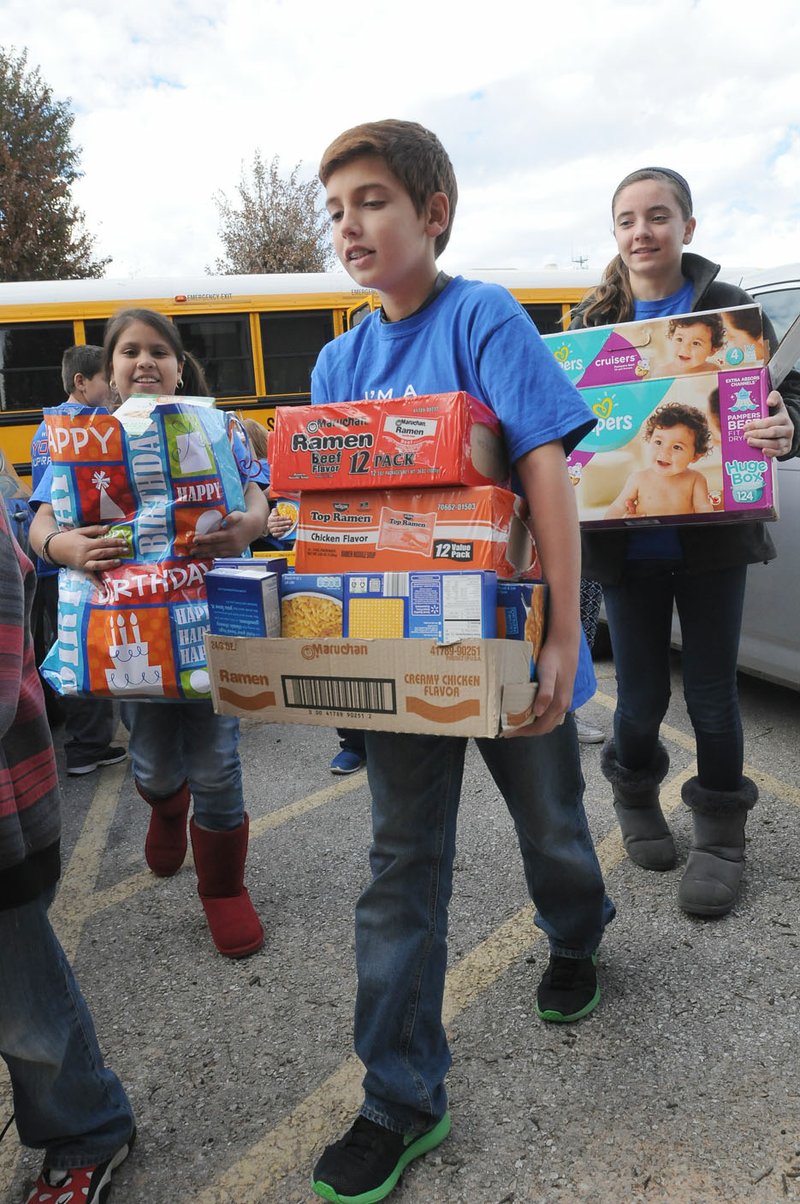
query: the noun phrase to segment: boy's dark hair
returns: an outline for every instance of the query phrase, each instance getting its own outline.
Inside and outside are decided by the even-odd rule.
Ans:
[[[103,348],[95,345],[75,345],[66,349],[62,357],[61,370],[63,388],[68,396],[73,393],[75,375],[80,374],[88,379],[94,376],[103,369]]]
[[[689,315],[671,319],[668,325],[668,338],[672,337],[676,329],[698,325],[703,325],[708,328],[711,336],[711,350],[717,350],[723,346],[725,335],[722,320],[718,313],[701,315]]]
[[[103,367],[107,380],[111,380],[114,349],[125,330],[135,321],[139,321],[155,329],[173,351],[182,369],[183,390],[187,396],[209,396],[209,388],[202,366],[193,355],[185,350],[179,330],[171,320],[161,313],[145,308],[128,308],[118,312],[109,319],[105,327],[103,353]]]
[[[449,157],[437,136],[418,123],[393,119],[360,124],[343,132],[325,150],[319,167],[319,179],[325,187],[332,173],[357,158],[370,155],[381,159],[406,190],[417,213],[421,214],[429,198],[436,192],[443,192],[449,200],[449,227],[436,237],[435,252],[437,257],[443,252],[449,240],[458,196],[456,177]]]
[[[644,439],[649,442],[656,428],[669,429],[679,425],[685,425],[694,435],[695,455],[706,455],[711,445],[711,433],[706,416],[696,407],[675,402],[670,402],[658,407],[647,420],[644,427]]]
[[[730,310],[725,312],[725,316],[730,326],[746,334],[754,340],[763,336],[762,318],[760,310],[754,306],[747,308]]]

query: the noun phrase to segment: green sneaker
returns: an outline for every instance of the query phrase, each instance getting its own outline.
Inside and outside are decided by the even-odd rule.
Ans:
[[[359,1115],[350,1129],[341,1139],[327,1147],[315,1167],[312,1178],[312,1189],[319,1196],[333,1204],[376,1204],[390,1194],[397,1184],[402,1173],[411,1161],[435,1148],[446,1138],[450,1130],[450,1115],[448,1111],[432,1128],[420,1135],[404,1135],[395,1133]]]
[[[536,1010],[539,1017],[544,1021],[560,1023],[574,1022],[590,1014],[600,1001],[601,993],[597,982],[596,965],[596,954],[583,958],[562,957],[551,954],[548,966],[538,987]]]

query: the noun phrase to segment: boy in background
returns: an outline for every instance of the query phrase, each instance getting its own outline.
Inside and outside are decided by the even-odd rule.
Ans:
[[[43,683],[49,711],[63,714],[66,734],[64,747],[67,775],[85,775],[101,767],[123,761],[127,755],[125,747],[111,745],[114,728],[113,704],[110,699],[63,697],[54,704],[55,695],[48,683]],[[60,413],[71,414],[84,413],[100,409],[105,412],[111,397],[109,385],[102,370],[102,347],[90,345],[77,345],[67,349],[62,358],[62,383],[69,398],[55,409]],[[37,586],[32,617],[36,662],[41,665],[57,633],[58,591],[58,567],[36,557]],[[43,420],[34,436],[31,444],[32,486],[35,491],[50,461],[46,425]]]
[[[529,505],[540,558],[551,590],[549,629],[539,662],[535,720],[514,739],[477,740],[478,748],[514,817],[529,891],[537,909],[535,921],[549,938],[550,960],[537,992],[537,1013],[547,1021],[574,1021],[590,1013],[599,1000],[594,954],[614,910],[605,889],[583,810],[583,784],[572,709],[587,698],[573,696],[580,641],[578,520],[565,456],[594,425],[594,418],[543,345],[529,317],[505,289],[438,273],[435,260],[447,244],[458,193],[452,165],[436,136],[415,123],[389,120],[361,125],[340,135],[325,152],[320,169],[338,257],[357,285],[378,291],[383,308],[323,349],[311,378],[313,403],[465,390],[492,407],[502,422],[510,459]],[[354,1046],[366,1069],[362,1110],[347,1134],[325,1151],[313,1171],[313,1189],[327,1201],[372,1204],[390,1194],[407,1164],[443,1141],[451,1127],[444,1081],[451,1059],[441,1016],[447,957],[447,923],[466,739],[366,731],[367,768],[373,803],[372,881],[357,903],[356,917],[357,992]]]

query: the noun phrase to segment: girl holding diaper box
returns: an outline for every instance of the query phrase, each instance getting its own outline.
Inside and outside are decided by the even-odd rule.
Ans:
[[[193,814],[189,826],[201,901],[216,948],[227,957],[244,957],[263,945],[263,930],[243,882],[249,834],[238,748],[239,726],[235,718],[215,714],[209,698],[166,701],[153,699],[120,701],[121,716],[130,733],[129,748],[138,792],[152,809],[144,856],[153,874],[172,877],[180,868],[187,852],[187,820],[193,803]],[[108,321],[104,344],[104,369],[123,404],[133,395],[170,398],[183,388],[194,396],[208,393],[199,365],[184,350],[177,327],[160,313],[139,309],[122,311]],[[129,555],[128,544],[103,523],[61,531],[54,516],[50,475],[37,490],[38,511],[31,530],[31,546],[51,564],[96,576],[116,570]],[[244,486],[245,509],[227,512],[223,523],[199,525],[187,536],[186,564],[238,555],[265,529],[267,506],[258,485],[249,480]]]
[[[682,910],[700,916],[726,915],[736,902],[743,871],[746,816],[759,796],[755,784],[743,775],[743,738],[736,683],[736,663],[748,563],[772,560],[776,551],[764,523],[753,521],[716,526],[688,525],[583,532],[583,574],[603,584],[618,685],[613,739],[603,747],[602,768],[612,787],[614,803],[628,856],[646,870],[668,870],[676,863],[675,845],[659,804],[659,786],[668,771],[669,757],[658,735],[670,698],[670,639],[673,603],[677,608],[682,630],[684,695],[696,738],[698,773],[684,784],[681,795],[693,814],[693,842],[677,897]],[[599,285],[575,310],[573,328],[729,308],[753,302],[743,290],[717,280],[719,266],[684,249],[692,242],[696,225],[689,185],[681,175],[669,168],[643,168],[623,178],[612,198],[613,229],[618,248]],[[800,453],[800,376],[793,371],[769,398],[770,415],[745,426],[746,441],[760,456],[784,459]],[[778,345],[766,315],[763,324],[773,350]]]

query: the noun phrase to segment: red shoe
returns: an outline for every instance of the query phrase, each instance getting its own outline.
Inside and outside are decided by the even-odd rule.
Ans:
[[[212,831],[198,826],[193,817],[189,824],[198,882],[198,891],[215,946],[220,953],[230,958],[241,958],[257,952],[264,944],[264,931],[243,882],[249,830],[249,820],[246,814],[243,822],[238,828],[227,831]]]
[[[190,805],[190,791],[186,781],[173,795],[159,800],[149,793],[136,781],[137,791],[151,808],[151,816],[145,843],[145,859],[148,866],[155,875],[166,877],[176,874],[184,862],[188,848],[187,822]]]
[[[66,1171],[44,1167],[25,1204],[102,1204],[110,1196],[112,1172],[125,1160],[134,1144],[135,1130],[128,1142],[109,1159],[94,1166],[71,1169]]]

